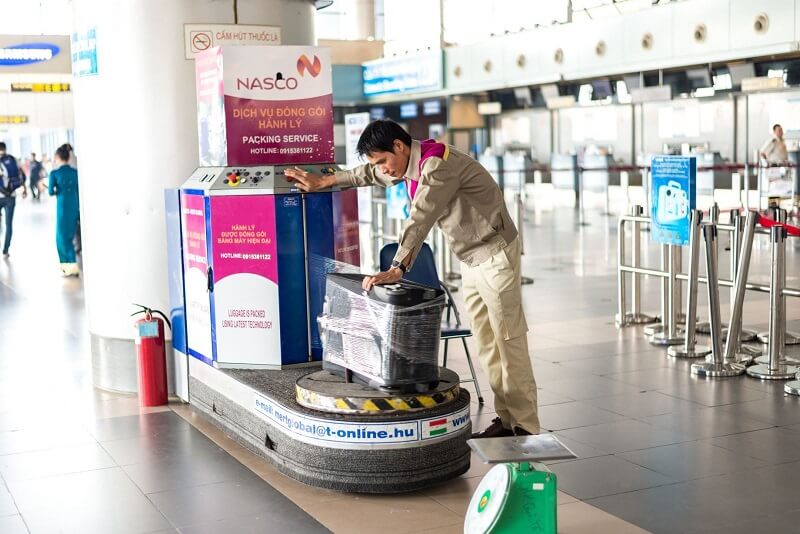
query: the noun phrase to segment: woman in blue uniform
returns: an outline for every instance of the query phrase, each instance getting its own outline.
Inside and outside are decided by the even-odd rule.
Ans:
[[[57,203],[56,243],[63,276],[78,276],[79,272],[73,240],[79,216],[78,178],[77,170],[69,165],[70,151],[63,145],[57,149],[54,162],[54,168],[49,177],[49,194],[56,197]]]

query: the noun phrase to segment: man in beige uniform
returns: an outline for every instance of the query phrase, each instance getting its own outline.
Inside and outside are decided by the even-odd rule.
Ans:
[[[786,176],[792,170],[782,166],[767,168],[762,171],[765,175],[767,183],[766,190],[768,197],[768,204],[771,206],[778,206],[782,196],[792,193],[792,183],[791,176]],[[759,151],[759,156],[769,164],[776,165],[785,165],[788,161],[788,151],[783,136],[784,133],[781,124],[775,124],[772,129],[774,135],[766,141]]]
[[[759,152],[760,156],[765,159],[768,163],[775,164],[784,163],[788,161],[788,154],[785,142],[783,138],[783,130],[781,124],[775,124],[772,129],[773,131],[773,136],[764,143]]]
[[[521,299],[520,245],[516,228],[507,210],[502,193],[488,172],[471,157],[434,141],[414,141],[402,127],[389,120],[379,120],[368,125],[358,143],[357,150],[370,163],[329,176],[314,175],[298,168],[285,172],[303,191],[314,191],[330,187],[391,186],[407,179],[413,196],[410,215],[402,232],[397,253],[390,269],[364,279],[364,287],[368,290],[375,284],[399,282],[406,270],[411,268],[423,242],[436,222],[448,239],[450,248],[462,262],[462,277],[465,301],[479,348],[480,359],[495,396],[495,409],[498,415],[487,429],[472,437],[496,437],[539,433],[540,428],[537,412],[537,394],[527,342],[527,326]]]

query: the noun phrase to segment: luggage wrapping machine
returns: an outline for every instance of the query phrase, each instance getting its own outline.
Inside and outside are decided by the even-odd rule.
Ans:
[[[201,165],[168,201],[168,212],[181,214],[168,220],[178,238],[170,241],[181,253],[171,254],[170,271],[179,282],[172,307],[185,316],[185,345],[179,346],[188,366],[188,397],[191,405],[247,448],[272,462],[282,473],[309,484],[335,490],[386,493],[411,491],[459,476],[469,468],[470,400],[454,372],[436,367],[443,296],[437,291],[403,284],[374,290],[360,302],[369,301],[369,310],[382,309],[381,319],[371,324],[373,336],[340,322],[346,317],[327,313],[341,328],[320,334],[317,319],[322,311],[329,271],[356,271],[360,263],[357,191],[336,189],[304,194],[285,178],[285,168],[296,165],[318,175],[334,172],[332,81],[329,49],[306,46],[224,46],[207,50],[195,57]],[[340,346],[362,343],[371,366],[360,367],[339,350],[340,362],[357,372],[359,379],[394,391],[380,391],[321,370],[324,343],[333,350],[336,335]],[[303,379],[313,388],[326,387],[327,400],[337,411],[319,407],[320,391],[308,391],[307,402],[300,402],[299,385]],[[343,294],[357,295],[361,275],[342,278]],[[440,381],[437,391],[405,393],[402,388],[427,387]],[[279,89],[274,80],[286,80]]]

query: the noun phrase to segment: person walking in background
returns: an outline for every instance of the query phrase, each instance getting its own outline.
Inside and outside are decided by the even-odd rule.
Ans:
[[[27,196],[27,188],[25,184],[25,178],[19,166],[16,158],[6,152],[6,144],[0,141],[0,212],[5,211],[5,236],[2,253],[5,258],[9,257],[9,251],[13,230],[13,220],[16,201],[16,189],[22,186],[23,192],[22,196],[24,200]]]
[[[774,124],[772,128],[773,135],[766,141],[759,151],[759,155],[765,168],[760,170],[766,179],[766,184],[760,184],[767,194],[769,206],[778,206],[782,198],[793,195],[794,180],[792,178],[792,169],[786,166],[788,162],[788,153],[786,144],[783,136],[784,132],[781,124]]]
[[[77,254],[81,254],[82,248],[82,243],[80,218],[78,213],[78,221],[77,221],[75,234],[73,240],[74,248]],[[63,148],[69,151],[69,160],[67,164],[77,171],[78,167],[77,157],[73,147],[70,143],[65,143],[59,148]]]
[[[29,182],[32,196],[34,200],[39,201],[41,197],[41,192],[39,188],[39,183],[44,173],[44,169],[42,164],[39,160],[38,162],[36,153],[32,153],[29,164]]]
[[[773,135],[764,143],[759,152],[760,156],[770,164],[780,164],[788,162],[788,151],[783,136],[783,127],[779,124],[775,124],[772,129]]]
[[[57,198],[56,219],[56,243],[63,276],[78,276],[79,272],[73,240],[76,232],[79,210],[78,177],[77,171],[69,165],[70,151],[64,145],[57,149],[54,161],[54,168],[49,177],[49,194]]]
[[[65,143],[59,148],[64,148],[69,151],[69,159],[67,163],[69,166],[77,170],[78,166],[77,156],[76,155],[73,146],[69,143]]]

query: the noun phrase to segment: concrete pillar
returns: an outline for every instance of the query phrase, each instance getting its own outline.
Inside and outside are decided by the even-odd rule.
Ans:
[[[234,23],[234,0],[72,0],[77,31],[96,28],[98,61],[98,75],[74,79],[75,147],[79,162],[85,289],[95,386],[129,393],[137,390],[133,320],[129,316],[134,302],[168,311],[163,189],[180,185],[198,164],[194,62],[184,58],[184,23]],[[315,1],[309,0],[238,0],[238,23],[282,26],[282,44],[314,44]]]
[[[366,39],[375,38],[375,9],[374,0],[359,0],[356,4],[355,23],[356,23],[355,34],[361,39]]]

